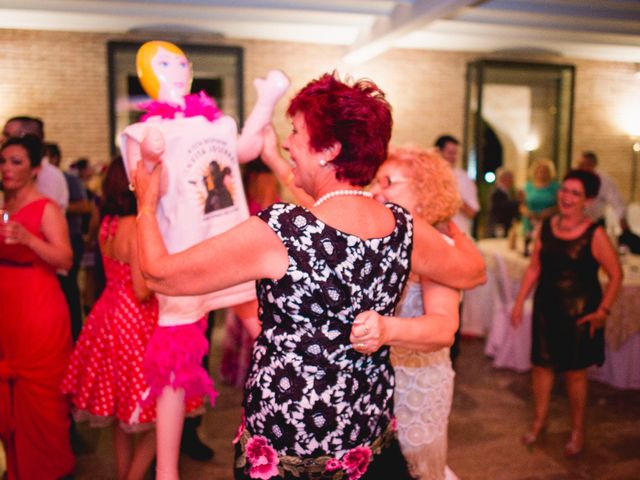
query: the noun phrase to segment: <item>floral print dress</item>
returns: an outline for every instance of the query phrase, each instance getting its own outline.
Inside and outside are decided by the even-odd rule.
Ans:
[[[258,215],[279,237],[288,251],[289,266],[285,275],[277,280],[260,280],[257,287],[263,329],[254,346],[251,367],[245,387],[245,421],[239,437],[244,439],[237,467],[247,464],[252,478],[269,478],[289,470],[291,462],[299,466],[299,458],[323,471],[337,471],[351,479],[360,478],[374,454],[381,450],[382,440],[391,430],[394,378],[387,346],[368,356],[354,351],[349,340],[352,323],[358,314],[372,309],[383,315],[392,315],[408,277],[412,240],[412,224],[410,214],[397,205],[387,204],[396,219],[395,228],[388,236],[364,240],[326,225],[303,207],[278,202]],[[331,475],[313,478],[335,478]]]

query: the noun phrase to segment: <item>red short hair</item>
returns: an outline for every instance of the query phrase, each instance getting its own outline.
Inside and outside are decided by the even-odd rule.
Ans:
[[[324,75],[306,85],[292,100],[286,114],[291,117],[302,112],[310,137],[310,147],[316,151],[320,151],[338,142],[341,146],[341,151],[332,163],[336,171],[336,179],[347,181],[353,185],[365,186],[373,179],[379,167],[386,159],[392,127],[391,107],[384,94],[371,80],[358,80],[352,86],[340,81],[335,73]]]

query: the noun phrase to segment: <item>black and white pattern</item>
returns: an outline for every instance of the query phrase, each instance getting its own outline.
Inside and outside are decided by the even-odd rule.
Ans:
[[[388,348],[382,348],[373,355],[365,356],[352,349],[349,338],[352,323],[358,313],[372,309],[383,315],[393,314],[409,273],[413,226],[410,214],[396,205],[388,204],[396,220],[395,230],[387,237],[364,240],[328,226],[303,207],[279,203],[261,212],[258,216],[278,234],[289,253],[289,268],[281,280],[260,280],[257,289],[263,330],[253,349],[251,369],[246,383],[244,404],[248,431],[253,435],[264,435],[279,454],[306,457],[330,454],[338,458],[355,446],[368,445],[385,430],[391,418],[394,383]]]

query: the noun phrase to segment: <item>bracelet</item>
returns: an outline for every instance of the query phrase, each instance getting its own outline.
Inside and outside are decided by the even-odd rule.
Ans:
[[[151,209],[148,207],[142,207],[138,213],[136,217],[136,220],[139,221],[143,216],[150,215],[155,215],[155,211]]]
[[[610,309],[602,305],[598,307],[598,309],[604,311],[608,317],[610,315],[611,311]]]

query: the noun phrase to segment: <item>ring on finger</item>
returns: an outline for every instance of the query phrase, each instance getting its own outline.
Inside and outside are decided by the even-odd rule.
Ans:
[[[355,346],[354,347],[359,349],[363,349],[366,348],[366,343],[357,343],[353,345]]]

